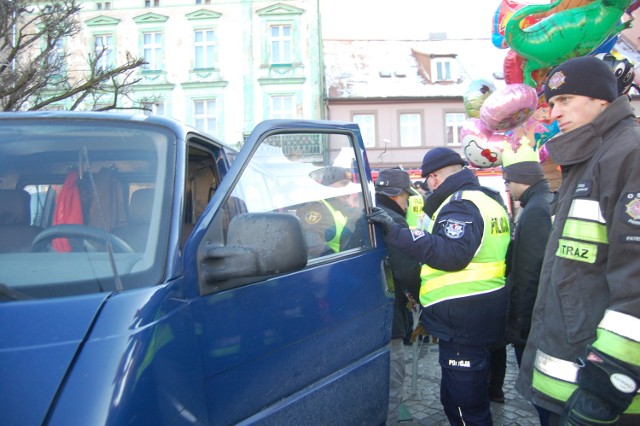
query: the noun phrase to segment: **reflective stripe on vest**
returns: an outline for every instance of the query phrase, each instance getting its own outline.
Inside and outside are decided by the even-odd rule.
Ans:
[[[418,228],[418,224],[419,220],[423,215],[424,198],[420,195],[411,195],[408,200],[408,206],[406,214],[406,220],[410,229],[414,229]]]
[[[599,204],[596,200],[574,199],[570,208],[568,217],[564,225],[562,233],[562,237],[559,241],[556,256],[567,259],[588,263],[596,263],[598,248],[597,244],[608,244],[606,222],[601,212]]]
[[[640,319],[633,316],[611,310],[607,310],[597,329],[597,338],[593,344],[593,347],[614,358],[635,366],[640,368]]]
[[[333,208],[330,203],[325,200],[320,200],[327,208],[333,217],[336,228],[336,231],[334,236],[331,240],[327,242],[328,247],[334,252],[336,253],[340,251],[340,244],[341,236],[347,221],[347,218],[340,211]]]
[[[549,355],[537,349],[534,365],[532,387],[538,391],[560,402],[566,402],[572,394],[578,387],[577,383],[578,367],[576,363],[560,359]],[[623,413],[630,414],[636,415],[640,414],[640,394],[636,393],[630,405]]]
[[[481,243],[471,263],[464,270],[451,272],[439,270],[423,265],[421,271],[420,303],[424,306],[429,306],[444,300],[465,297],[498,290],[505,286],[505,256],[510,239],[509,220],[506,210],[498,203],[480,191],[464,191],[458,192],[445,200],[432,217],[437,218],[439,211],[454,197],[471,201],[477,206],[482,215],[485,226]],[[429,232],[433,231],[435,221],[431,222]]]

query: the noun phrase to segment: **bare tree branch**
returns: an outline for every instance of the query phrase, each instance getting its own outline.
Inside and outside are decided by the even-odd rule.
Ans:
[[[75,0],[57,0],[45,5],[25,0],[0,0],[0,110],[7,111],[47,109],[64,104],[66,109],[93,109],[103,111],[113,109],[144,109],[147,102],[157,101],[157,96],[134,101],[131,97],[132,89],[141,78],[135,78],[136,72],[145,62],[127,52],[124,59],[116,64],[108,64],[108,45],[87,54],[84,65],[78,66],[77,57],[72,68],[69,54],[64,50],[65,43],[80,33],[81,27],[78,17],[81,5]],[[123,100],[129,101],[128,105],[123,105]]]

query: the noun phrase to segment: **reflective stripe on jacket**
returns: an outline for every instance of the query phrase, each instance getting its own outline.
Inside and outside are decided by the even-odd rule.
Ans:
[[[597,333],[598,337],[593,347],[620,359],[630,359],[636,365],[640,364],[640,320],[634,317],[614,311],[607,310],[598,327]],[[535,356],[532,386],[538,391],[555,400],[565,403],[577,388],[578,364],[549,355],[538,349]],[[640,394],[636,393],[630,405],[623,413],[640,415]]]
[[[444,271],[431,268],[426,264],[422,266],[421,276],[420,301],[423,306],[428,306],[445,300],[470,296],[495,291],[504,287],[505,283],[505,255],[510,240],[509,219],[506,211],[501,205],[480,191],[458,191],[446,200],[432,216],[436,218],[441,208],[449,202],[451,198],[458,197],[472,202],[480,211],[485,225],[483,233],[482,241],[472,261],[465,269],[458,271]],[[434,219],[429,231],[433,230]]]
[[[423,209],[424,205],[424,197],[421,195],[411,195],[408,200],[408,207],[406,213],[406,220],[408,225],[410,229],[417,229],[420,218],[424,215]]]

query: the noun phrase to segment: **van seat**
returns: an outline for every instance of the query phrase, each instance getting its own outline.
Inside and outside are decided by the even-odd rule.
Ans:
[[[0,189],[0,253],[27,251],[29,250],[35,237],[43,228],[31,225],[30,194],[23,190],[5,189]]]
[[[129,218],[128,225],[114,229],[112,233],[126,241],[136,252],[141,252],[145,251],[152,211],[153,201],[155,190],[152,188],[141,188],[132,193],[129,208]]]

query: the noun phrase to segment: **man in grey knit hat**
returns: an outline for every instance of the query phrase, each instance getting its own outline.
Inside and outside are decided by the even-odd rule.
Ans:
[[[640,131],[628,96],[619,96],[616,77],[604,62],[592,55],[567,60],[551,71],[544,87],[545,96],[552,109],[550,117],[558,122],[561,134],[545,143],[551,159],[562,168],[562,184],[552,210],[554,221],[546,248],[531,326],[516,386],[517,390],[531,400],[539,411],[542,425],[553,424],[588,425],[640,424],[640,397],[637,392],[640,381],[640,185]]]
[[[512,199],[520,203],[520,208],[515,219],[515,228],[511,245],[507,259],[507,268],[508,274],[506,284],[509,295],[509,308],[507,316],[507,325],[506,342],[514,347],[517,363],[520,366],[531,323],[531,317],[537,293],[544,252],[551,226],[550,204],[553,196],[539,161],[519,161],[503,167],[503,177]],[[498,402],[504,402],[504,396],[502,388],[506,371],[506,348],[503,346],[491,352],[491,369],[489,389],[491,400]]]

